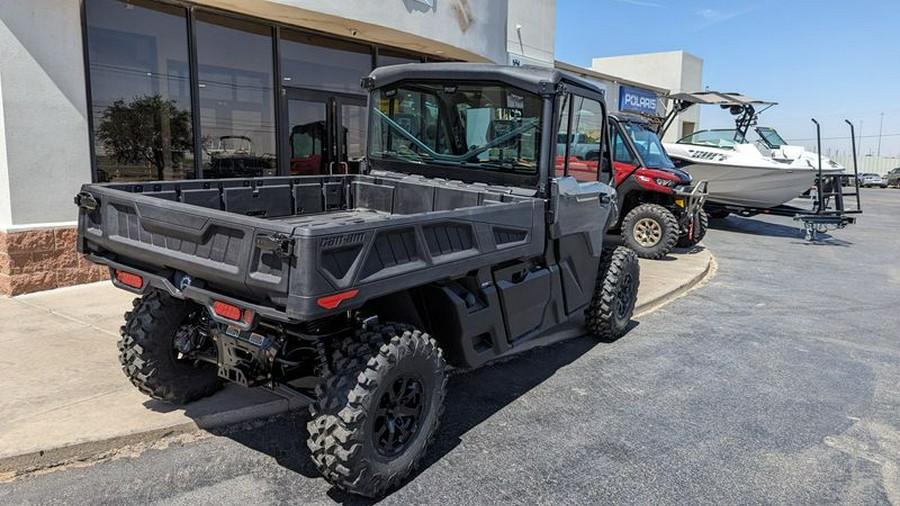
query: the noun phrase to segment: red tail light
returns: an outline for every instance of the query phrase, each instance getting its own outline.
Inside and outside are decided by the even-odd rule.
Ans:
[[[358,290],[354,289],[349,291],[336,294],[320,298],[317,301],[318,305],[327,309],[335,309],[343,301],[354,297],[358,294]]]
[[[244,310],[237,306],[220,301],[214,301],[212,307],[214,313],[219,316],[226,319],[247,324],[249,325],[253,322],[254,312],[250,310]]]
[[[144,281],[142,277],[138,275],[125,271],[119,270],[115,270],[114,273],[116,279],[121,283],[127,286],[137,289],[142,289]]]
[[[216,314],[224,318],[236,321],[240,321],[242,316],[242,311],[239,307],[220,301],[214,301],[213,305],[213,309]]]

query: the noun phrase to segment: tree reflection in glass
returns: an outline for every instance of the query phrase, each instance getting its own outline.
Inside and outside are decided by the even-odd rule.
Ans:
[[[108,156],[121,165],[145,165],[155,172],[152,177],[158,180],[166,179],[165,174],[171,172],[179,172],[186,153],[191,152],[193,144],[190,112],[178,108],[175,101],[163,99],[159,94],[137,98],[127,103],[123,100],[117,100],[103,112],[100,123],[96,130],[96,136]]]

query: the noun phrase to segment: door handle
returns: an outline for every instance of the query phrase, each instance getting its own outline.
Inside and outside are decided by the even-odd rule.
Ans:
[[[335,165],[339,166],[339,172],[336,174],[349,174],[349,166],[347,162],[331,162],[329,165],[329,174],[334,176],[335,172]]]

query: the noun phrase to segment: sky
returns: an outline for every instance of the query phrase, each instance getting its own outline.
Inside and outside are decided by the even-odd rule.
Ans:
[[[666,51],[683,50],[703,59],[703,83],[709,90],[739,92],[751,97],[779,103],[761,115],[760,125],[775,127],[790,143],[815,146],[815,126],[810,120],[813,116],[822,124],[823,152],[850,152],[850,134],[844,118],[854,122],[860,137],[859,154],[876,154],[881,127],[881,156],[900,156],[900,0],[781,0],[737,1],[715,0],[556,0],[556,59],[590,68],[591,58]],[[700,129],[733,127],[733,121],[727,112],[707,105],[701,109]]]

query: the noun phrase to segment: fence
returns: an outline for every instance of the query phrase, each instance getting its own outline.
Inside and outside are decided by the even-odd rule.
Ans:
[[[884,174],[895,168],[900,167],[900,158],[894,157],[858,156],[858,167],[859,173],[869,173]],[[843,165],[850,171],[852,171],[853,165],[853,156],[848,154],[830,157],[834,161]]]

